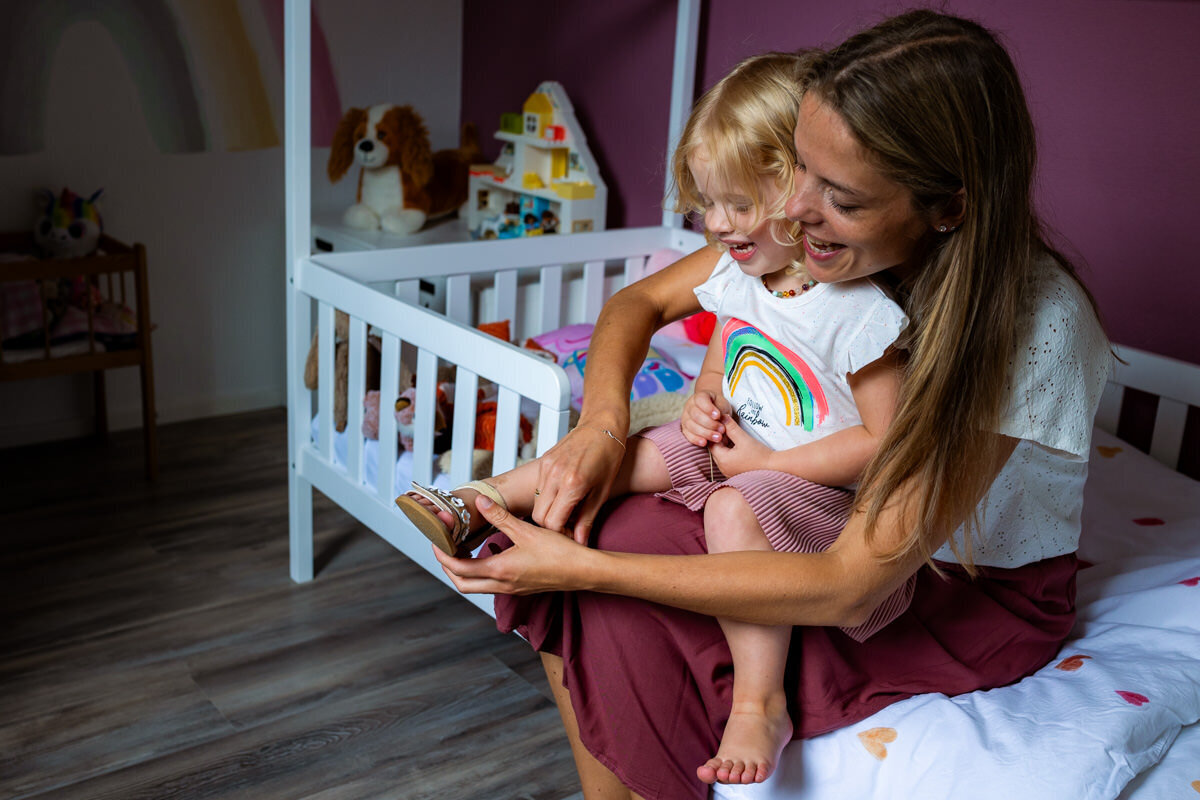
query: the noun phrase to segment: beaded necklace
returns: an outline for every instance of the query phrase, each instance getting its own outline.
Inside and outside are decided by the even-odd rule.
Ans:
[[[761,279],[764,288],[774,296],[778,298],[784,298],[793,297],[799,294],[806,292],[818,283],[816,280],[810,280],[802,284],[798,289],[778,290],[773,290],[769,287],[766,276],[762,276]]]

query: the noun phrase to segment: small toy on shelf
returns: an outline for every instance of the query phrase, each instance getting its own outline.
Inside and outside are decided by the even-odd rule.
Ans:
[[[361,168],[355,204],[344,213],[343,222],[350,227],[372,230],[382,229],[392,234],[409,235],[421,229],[428,220],[453,213],[466,202],[469,166],[480,154],[477,129],[469,123],[463,126],[458,148],[432,152],[428,131],[421,117],[412,107],[383,104],[364,109],[352,108],[346,112],[335,133],[327,169],[330,182],[338,182],[356,161]]]
[[[39,255],[44,258],[78,258],[90,255],[96,251],[103,228],[102,220],[96,203],[103,190],[98,190],[86,199],[65,188],[57,198],[52,191],[45,189],[36,195],[40,213],[34,227],[34,239]]]
[[[563,86],[554,81],[544,81],[526,100],[520,113],[503,113],[496,137],[505,143],[495,164],[471,165],[467,214],[468,228],[474,238],[491,239],[604,230],[607,190]]]

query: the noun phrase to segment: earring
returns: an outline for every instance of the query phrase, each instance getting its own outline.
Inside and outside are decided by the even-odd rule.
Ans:
[[[942,233],[946,233],[949,230],[947,226],[943,224],[938,227],[938,231]]]

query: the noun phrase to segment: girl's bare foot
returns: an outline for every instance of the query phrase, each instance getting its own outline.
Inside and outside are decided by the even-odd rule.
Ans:
[[[765,702],[737,702],[733,705],[717,754],[697,769],[698,778],[705,783],[745,784],[762,782],[768,778],[777,766],[783,748],[792,739],[793,727],[786,706],[786,700],[781,693]]]

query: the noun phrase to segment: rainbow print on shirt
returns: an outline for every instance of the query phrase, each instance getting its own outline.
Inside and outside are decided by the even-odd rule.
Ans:
[[[786,426],[800,425],[810,432],[825,419],[829,412],[828,403],[821,386],[812,370],[800,356],[746,322],[732,318],[723,327],[722,334],[725,356],[724,368],[731,396],[735,391],[739,382],[750,370],[759,370],[768,381],[778,389],[781,403],[786,410]]]

